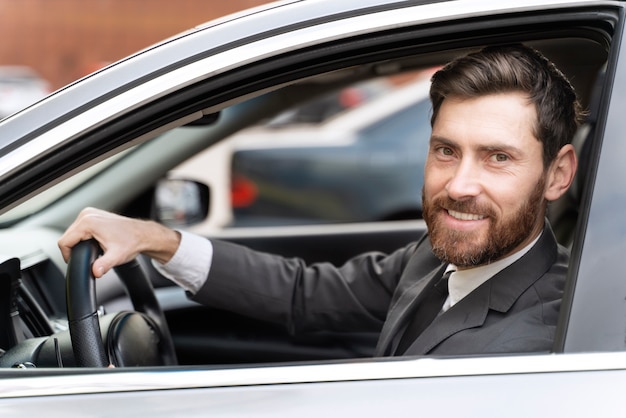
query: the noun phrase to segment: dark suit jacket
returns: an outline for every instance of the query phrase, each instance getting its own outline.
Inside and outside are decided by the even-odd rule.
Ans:
[[[323,263],[307,266],[301,259],[287,259],[269,254],[256,252],[233,244],[215,241],[213,261],[208,279],[193,299],[205,304],[260,319],[285,324],[292,333],[314,330],[354,331],[381,331],[376,355],[392,355],[414,307],[421,302],[422,291],[428,283],[439,278],[445,267],[432,253],[429,240],[425,234],[421,239],[391,254],[369,253],[356,257],[339,267]],[[484,283],[435,320],[406,351],[405,355],[436,354],[475,354],[550,351],[554,337],[568,262],[568,251],[557,244],[547,221],[542,236],[530,251],[514,263]]]

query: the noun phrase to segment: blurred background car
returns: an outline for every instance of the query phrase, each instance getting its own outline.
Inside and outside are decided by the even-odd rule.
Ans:
[[[297,224],[415,219],[421,217],[421,192],[428,140],[430,135],[429,112],[431,107],[428,98],[429,81],[420,78],[351,110],[343,113],[314,126],[297,125],[257,127],[246,132],[246,137],[239,140],[232,157],[231,190],[234,226]]]
[[[50,93],[50,88],[48,82],[41,78],[32,68],[25,66],[0,66],[0,119],[10,115],[30,105],[43,98]]]

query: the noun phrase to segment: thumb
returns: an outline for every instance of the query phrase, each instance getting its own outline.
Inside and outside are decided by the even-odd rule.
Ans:
[[[92,266],[92,272],[95,278],[100,278],[114,267],[118,265],[122,264],[127,261],[121,256],[112,251],[105,251],[102,255],[95,260]]]
[[[107,272],[112,269],[110,268],[112,267],[108,267],[106,263],[102,262],[102,257],[96,259],[91,267],[91,270],[95,278],[98,279],[103,276]]]
[[[108,263],[106,259],[103,260],[104,256],[101,256],[95,260],[92,266],[92,272],[95,278],[99,278],[101,277],[109,271],[109,270],[114,266],[109,263]]]

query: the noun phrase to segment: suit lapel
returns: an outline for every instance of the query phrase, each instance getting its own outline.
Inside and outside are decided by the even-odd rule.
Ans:
[[[407,325],[408,317],[415,307],[423,298],[425,289],[441,277],[445,269],[445,265],[432,254],[429,240],[425,239],[410,259],[400,279],[392,300],[388,314],[380,335],[376,350],[376,355],[385,356],[393,353],[401,335],[401,330]]]
[[[486,318],[489,310],[491,289],[491,282],[488,280],[452,307],[447,311],[437,317],[424,331],[406,351],[405,355],[422,355],[426,354],[437,345],[452,335],[463,330],[478,327],[484,324]]]
[[[435,257],[432,252],[430,242],[426,234],[417,246],[402,273],[394,293],[386,319],[381,332],[375,352],[375,356],[389,356],[399,339],[399,331],[406,325],[407,315],[419,301],[424,289],[432,282],[438,278],[437,274],[442,274],[444,269],[443,263]]]
[[[404,292],[400,296],[389,312],[381,336],[379,347],[385,347],[384,352],[388,355],[394,352],[404,329],[411,315],[414,311],[416,306],[421,303],[424,297],[428,292],[423,291],[433,285],[440,278],[444,270],[443,265],[438,268],[433,270],[422,280],[417,281]],[[381,337],[384,335],[385,339]]]

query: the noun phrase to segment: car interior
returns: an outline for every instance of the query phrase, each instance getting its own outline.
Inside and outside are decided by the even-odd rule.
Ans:
[[[0,345],[7,352],[0,359],[2,368],[32,362],[41,367],[75,366],[67,326],[64,264],[55,243],[82,207],[95,206],[133,217],[154,218],[155,184],[173,167],[241,129],[262,122],[313,97],[369,79],[412,72],[445,64],[454,57],[491,43],[524,42],[542,51],[570,78],[589,116],[574,141],[581,161],[576,182],[567,195],[550,205],[549,218],[561,244],[575,249],[580,209],[585,203],[585,185],[592,181],[596,149],[591,145],[600,113],[599,97],[603,96],[603,75],[610,60],[611,28],[593,27],[575,19],[546,23],[528,23],[528,17],[517,25],[508,24],[488,32],[474,29],[476,21],[463,28],[438,27],[394,32],[316,47],[272,59],[235,74],[226,74],[175,93],[119,122],[90,134],[114,138],[104,148],[92,151],[106,156],[88,170],[55,185],[35,202],[26,202],[1,216],[2,253],[19,256],[21,265],[9,260],[2,265],[6,285],[3,293]],[[283,327],[189,302],[184,292],[159,274],[148,260],[140,257],[136,269],[142,269],[153,287],[136,292],[155,294],[169,329],[179,365],[212,365],[348,359],[372,356],[377,334],[320,332],[291,336]],[[427,229],[421,219],[371,223],[223,229],[208,238],[227,240],[259,250],[303,259],[308,262],[325,261],[340,264],[350,257],[366,251],[390,252],[418,238]],[[106,313],[135,309],[123,283],[125,274],[119,270],[96,282],[97,309]],[[120,363],[132,365],[143,360],[130,356]],[[125,346],[119,349],[124,355],[137,349]],[[94,156],[86,152],[85,160]]]

